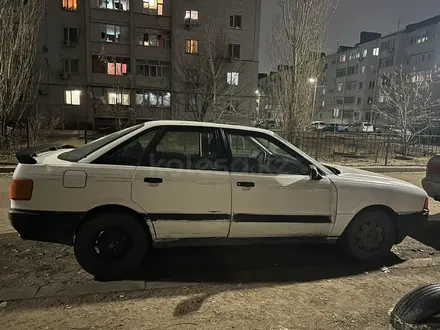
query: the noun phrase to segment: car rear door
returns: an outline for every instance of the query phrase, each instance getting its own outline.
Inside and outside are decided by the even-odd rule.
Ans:
[[[157,239],[226,237],[229,230],[231,214],[231,193],[230,176],[225,159],[222,155],[222,148],[219,142],[218,132],[215,128],[182,126],[166,126],[150,145],[140,166],[138,166],[134,175],[132,185],[132,200],[144,209],[148,217],[152,219]]]
[[[336,211],[336,190],[334,184],[325,176],[320,180],[311,180],[308,174],[309,165],[304,158],[273,137],[265,134],[234,130],[226,130],[224,139],[229,148],[231,160],[230,164],[232,196],[232,211],[233,215],[229,237],[281,237],[304,236],[328,236],[331,232]],[[266,151],[253,141],[255,139],[272,153],[268,156]]]

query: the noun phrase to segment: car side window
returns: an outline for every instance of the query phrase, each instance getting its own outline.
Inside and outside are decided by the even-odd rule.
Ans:
[[[94,162],[99,164],[114,165],[137,166],[141,160],[148,146],[158,132],[159,129],[152,129],[130,141],[119,146],[114,149],[109,153],[104,155]]]
[[[215,133],[215,129],[207,128],[186,128],[177,127],[168,129],[163,135],[157,145],[152,147],[143,164],[145,166],[165,168],[185,169],[194,170],[227,171],[227,163],[226,159],[222,159],[219,144]]]
[[[298,154],[274,138],[262,134],[244,133],[231,131],[227,131],[226,134],[232,158],[230,164],[230,172],[269,174],[287,174],[306,175],[310,172],[308,161]]]

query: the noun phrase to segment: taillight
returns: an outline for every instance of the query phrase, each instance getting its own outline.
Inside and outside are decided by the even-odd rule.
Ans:
[[[429,201],[428,196],[425,200],[424,209],[427,210],[429,209]]]
[[[9,189],[9,198],[12,200],[30,200],[32,196],[33,188],[33,180],[31,179],[22,179],[14,178],[11,183]]]

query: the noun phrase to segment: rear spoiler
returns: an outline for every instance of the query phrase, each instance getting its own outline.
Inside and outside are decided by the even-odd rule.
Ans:
[[[46,144],[48,145],[43,145],[30,148],[18,151],[15,155],[19,163],[24,164],[36,164],[37,160],[34,157],[38,155],[37,154],[49,151],[54,151],[62,149],[74,149],[75,147],[71,145],[64,145],[58,146],[60,145]]]

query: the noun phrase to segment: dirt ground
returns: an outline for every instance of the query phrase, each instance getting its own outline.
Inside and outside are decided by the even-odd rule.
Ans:
[[[414,269],[392,269],[389,274],[380,269],[384,266],[390,267],[411,258],[440,257],[440,222],[432,222],[428,227],[421,230],[393,249],[394,253],[380,263],[368,264],[358,263],[347,257],[334,245],[287,245],[160,249],[151,254],[140,271],[127,279],[153,281],[187,282],[195,285],[177,289],[148,290],[143,292],[29,300],[20,302],[8,302],[6,307],[0,307],[0,329],[226,329],[388,329],[388,313],[398,299],[410,290],[420,285],[438,282],[439,266]],[[30,242],[19,240],[2,215],[0,219],[0,288],[39,285],[53,285],[92,282],[93,278],[80,269],[74,258],[72,249],[60,245]],[[0,178],[0,215],[7,211],[7,185],[9,178]],[[419,185],[424,173],[396,173],[391,176]],[[440,203],[431,202],[431,220],[440,220]]]
[[[412,288],[431,283],[437,279],[440,268],[435,267],[420,269],[393,269],[390,273],[361,271],[354,275],[319,268],[306,268],[292,272],[284,271],[284,279],[278,278],[279,271],[273,276],[269,273],[266,282],[243,283],[238,280],[230,279],[218,284],[206,284],[175,289],[150,290],[141,292],[83,296],[67,298],[51,298],[9,303],[0,312],[0,329],[9,329],[169,329],[271,329],[275,330],[300,329],[368,329],[375,330],[388,329],[389,311],[401,297]]]

